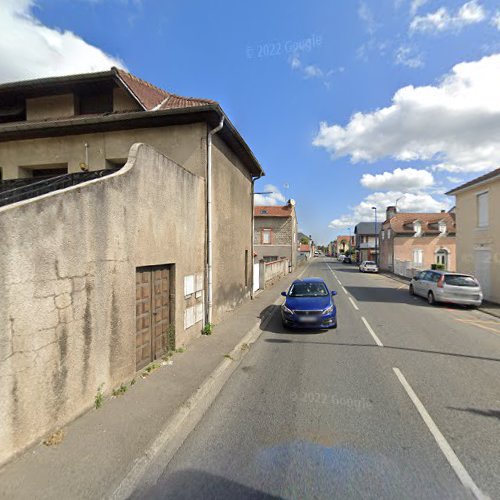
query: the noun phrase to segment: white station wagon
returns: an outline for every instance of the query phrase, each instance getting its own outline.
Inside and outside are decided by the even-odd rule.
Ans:
[[[478,280],[474,276],[469,275],[436,270],[420,271],[411,281],[409,287],[410,294],[415,295],[419,295],[426,298],[431,305],[437,302],[445,302],[465,305],[476,306],[481,305],[483,298],[483,294]]]

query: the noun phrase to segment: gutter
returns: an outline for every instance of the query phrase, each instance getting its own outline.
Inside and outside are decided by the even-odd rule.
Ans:
[[[224,115],[222,115],[218,126],[208,132],[207,141],[207,305],[206,309],[207,313],[206,320],[207,325],[212,323],[213,301],[213,253],[212,248],[213,244],[212,239],[212,137],[222,129],[224,124]]]

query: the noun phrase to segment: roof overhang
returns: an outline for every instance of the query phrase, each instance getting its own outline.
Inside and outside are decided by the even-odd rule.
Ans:
[[[28,122],[15,122],[0,125],[0,142],[16,140],[83,134],[97,132],[143,128],[204,122],[211,128],[215,128],[220,122],[222,116],[224,116],[224,125],[218,135],[241,160],[253,177],[263,177],[265,173],[248,145],[218,104],[212,104],[185,108],[156,111],[140,111],[120,113],[111,113],[104,115],[88,115],[50,121]],[[105,72],[101,74],[109,78],[111,72]],[[76,79],[79,75],[72,77]]]
[[[474,189],[480,187],[493,181],[500,178],[500,167],[492,171],[474,179],[463,184],[445,193],[447,195],[453,195],[470,189]]]

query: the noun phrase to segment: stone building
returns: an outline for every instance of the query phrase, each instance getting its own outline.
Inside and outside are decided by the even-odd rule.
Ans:
[[[204,99],[185,98],[165,91],[115,67],[109,71],[4,84],[0,86],[0,263],[0,373],[5,383],[0,384],[0,463],[92,406],[98,386],[108,392],[174,346],[188,343],[208,320],[215,323],[252,294],[252,267],[253,181],[264,173],[244,140],[216,102]]]
[[[297,237],[297,220],[294,200],[289,200],[286,206],[254,206],[254,245],[256,258],[268,262],[284,258],[289,260],[291,267],[290,272],[296,267],[297,263],[298,240]]]

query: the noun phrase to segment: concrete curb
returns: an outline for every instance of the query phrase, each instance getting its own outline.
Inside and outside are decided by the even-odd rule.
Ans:
[[[276,311],[272,309],[266,316],[258,321],[224,359],[199,388],[181,405],[164,426],[158,435],[150,444],[143,454],[137,459],[131,469],[111,495],[110,499],[117,500],[126,499],[133,495],[135,490],[140,483],[144,486],[153,485],[169,462],[211,405],[232,373],[249,350],[248,347],[259,338]],[[161,456],[161,466],[154,468],[154,461]],[[274,301],[272,305],[278,305],[281,301],[281,296]]]

